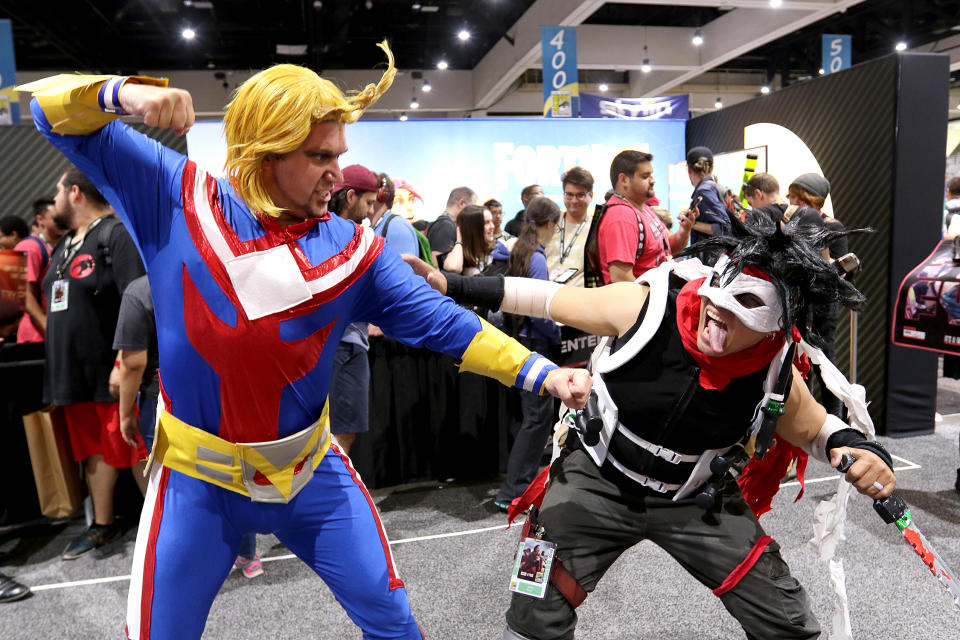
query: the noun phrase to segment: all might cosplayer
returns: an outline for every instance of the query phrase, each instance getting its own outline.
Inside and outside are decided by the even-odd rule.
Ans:
[[[127,637],[142,640],[200,639],[211,603],[229,571],[245,533],[272,533],[321,576],[366,638],[421,638],[374,504],[349,461],[331,441],[325,405],[335,350],[346,324],[370,321],[401,342],[441,351],[462,360],[461,370],[482,373],[527,390],[548,391],[582,407],[591,386],[586,372],[563,370],[523,347],[426,286],[377,235],[327,211],[332,189],[343,180],[337,160],[347,149],[344,129],[389,88],[396,72],[392,55],[384,42],[389,64],[379,83],[349,97],[309,69],[284,64],[259,72],[239,87],[225,114],[226,178],[216,180],[186,158],[116,120],[117,114],[141,115],[148,124],[185,133],[194,120],[191,95],[153,78],[61,75],[19,88],[34,93],[31,109],[38,129],[91,179],[117,211],[138,246],[151,283],[157,320],[163,404],[155,439],[149,483],[136,544],[127,612]]]
[[[591,432],[583,421],[559,424],[556,441],[564,446],[549,469],[549,483],[542,493],[547,471],[511,506],[511,518],[533,503],[523,535],[555,544],[558,561],[543,599],[514,593],[506,619],[505,640],[567,640],[574,637],[578,607],[622,552],[644,539],[652,540],[719,597],[751,639],[812,639],[821,635],[804,590],[791,575],[775,541],[765,534],[755,515],[766,511],[790,460],[803,452],[835,467],[844,455],[855,459],[845,478],[862,493],[874,499],[888,497],[897,483],[888,453],[872,439],[873,426],[862,399],[862,387],[851,385],[818,349],[801,340],[796,326],[805,326],[810,305],[835,301],[857,308],[864,298],[818,251],[838,233],[792,221],[783,227],[765,217],[746,226],[733,219],[733,236],[717,236],[689,248],[679,256],[725,253],[712,270],[697,259],[668,262],[643,274],[636,282],[586,289],[522,278],[447,279],[418,265],[434,286],[461,301],[561,322],[603,337],[590,362],[597,402],[587,404],[599,432]],[[824,410],[811,396],[795,364],[808,364],[801,354],[823,367],[832,391],[845,400],[855,429]],[[768,468],[753,461],[740,476],[743,491],[716,459],[745,458],[754,441]]]

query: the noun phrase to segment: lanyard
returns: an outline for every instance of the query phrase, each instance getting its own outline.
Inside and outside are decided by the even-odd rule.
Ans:
[[[563,264],[566,258],[570,253],[574,245],[586,222],[586,217],[579,224],[575,232],[568,245],[565,248],[564,246],[566,215],[564,215],[562,219],[562,223],[560,227],[560,264]]]
[[[108,214],[98,218],[91,223],[88,227],[83,238],[79,241],[74,243],[74,239],[72,234],[69,242],[65,242],[64,259],[58,266],[56,272],[58,281],[62,279],[70,262],[79,251],[92,230],[106,217],[113,214]]]

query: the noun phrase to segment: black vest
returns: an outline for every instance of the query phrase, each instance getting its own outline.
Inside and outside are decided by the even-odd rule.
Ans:
[[[722,390],[707,390],[699,385],[699,367],[683,346],[676,321],[676,299],[683,281],[671,274],[670,289],[663,319],[657,332],[640,352],[622,366],[604,375],[604,381],[619,412],[619,422],[639,437],[682,454],[698,455],[707,450],[727,447],[741,440],[750,428],[755,409],[764,396],[763,385],[767,370],[766,365],[758,371],[733,380]],[[609,455],[631,470],[665,483],[684,484],[691,472],[695,463],[673,464],[639,447],[618,430],[610,440]],[[628,479],[607,461],[602,465],[607,476],[618,476],[626,482],[616,482],[647,495],[672,496],[673,492],[665,494],[652,491]],[[612,352],[626,343],[639,327],[648,309],[645,305],[635,326],[613,344]]]

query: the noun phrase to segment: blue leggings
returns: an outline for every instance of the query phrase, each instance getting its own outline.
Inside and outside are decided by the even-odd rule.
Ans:
[[[387,537],[374,504],[348,459],[333,444],[305,488],[287,504],[254,503],[244,496],[157,465],[152,470],[137,538],[127,610],[127,638],[138,640],[199,640],[212,602],[234,562],[245,534],[273,534],[323,579],[354,622],[363,630],[363,639],[421,639],[421,633],[412,616],[403,584],[396,573]]]

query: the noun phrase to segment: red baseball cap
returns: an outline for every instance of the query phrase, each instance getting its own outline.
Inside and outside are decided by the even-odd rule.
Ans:
[[[344,179],[342,183],[337,183],[332,191],[337,192],[347,188],[351,188],[357,191],[374,192],[378,191],[379,186],[379,182],[376,175],[370,170],[364,166],[359,164],[356,164],[345,167],[342,171]]]

